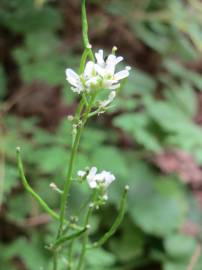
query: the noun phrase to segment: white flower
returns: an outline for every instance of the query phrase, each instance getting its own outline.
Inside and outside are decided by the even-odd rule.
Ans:
[[[116,95],[116,92],[115,91],[111,91],[109,95],[107,100],[101,101],[100,102],[100,107],[105,108],[103,107],[107,107],[111,102],[112,104],[112,102],[114,99]]]
[[[77,173],[78,176],[82,178],[83,177],[85,176],[86,172],[86,171],[79,170]]]
[[[72,86],[71,89],[73,92],[77,92],[79,95],[82,91],[86,91],[88,92],[99,87],[101,80],[100,76],[98,76],[96,71],[94,62],[90,61],[89,60],[86,64],[84,71],[84,73],[79,76],[78,74],[71,69],[66,69],[66,78],[67,80],[70,84]]]
[[[66,78],[67,80],[70,84],[72,86],[71,89],[73,92],[78,92],[76,93],[80,94],[80,92],[84,91],[84,89],[81,79],[77,73],[76,73],[71,69],[66,69]]]
[[[122,61],[123,61],[123,57],[121,56],[116,57],[113,53],[108,56],[106,61],[104,61],[104,54],[103,50],[99,50],[97,54],[96,52],[95,55],[97,62],[95,65],[95,68],[98,74],[102,77],[103,81],[103,87],[105,88],[112,89],[116,89],[120,87],[120,85],[119,81],[129,76],[129,72],[130,68],[128,67],[127,67],[123,70],[116,73],[115,74],[116,65]]]
[[[94,189],[95,188],[99,188],[101,186],[105,188],[106,188],[115,180],[115,176],[109,172],[105,171],[100,172],[102,173],[97,173],[97,169],[96,167],[92,167],[89,172],[87,176],[87,181],[90,187],[90,188]]]
[[[95,90],[103,89],[107,89],[111,90],[116,89],[120,87],[120,81],[125,78],[129,76],[130,67],[126,67],[126,68],[116,73],[115,72],[116,67],[118,63],[120,63],[124,58],[121,56],[116,57],[115,54],[110,54],[107,58],[105,62],[104,58],[104,54],[103,50],[99,50],[96,54],[95,52],[96,64],[92,61],[87,61],[83,74],[79,75],[71,69],[66,69],[66,78],[71,86],[71,90],[79,94],[84,91],[89,92]]]

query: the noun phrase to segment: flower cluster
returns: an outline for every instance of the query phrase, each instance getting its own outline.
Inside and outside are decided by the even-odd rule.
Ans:
[[[86,171],[78,171],[77,175],[82,178],[86,178],[88,183],[89,187],[93,189],[98,188],[100,188],[106,190],[111,183],[115,180],[115,176],[109,172],[105,171],[103,171],[99,173],[97,173],[97,169],[96,167],[92,167],[90,170]]]
[[[125,78],[129,76],[130,67],[126,67],[122,70],[116,73],[115,71],[116,65],[122,61],[123,57],[120,56],[116,57],[114,53],[110,54],[107,58],[105,62],[104,58],[104,54],[103,50],[99,50],[95,55],[96,62],[90,61],[87,62],[83,73],[79,75],[71,69],[66,69],[66,78],[68,82],[69,82],[71,86],[71,90],[79,94],[82,92],[90,92],[94,90],[107,89],[111,90],[116,89],[120,87],[120,81]]]

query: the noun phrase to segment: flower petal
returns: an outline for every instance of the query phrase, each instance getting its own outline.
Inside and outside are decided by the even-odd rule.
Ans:
[[[96,167],[92,167],[90,170],[88,175],[87,178],[90,179],[94,178],[96,174],[97,170],[97,168]]]
[[[76,87],[71,87],[71,90],[76,93],[80,94],[80,93],[84,90]]]
[[[115,179],[115,176],[109,172],[105,171],[102,171],[101,173],[104,179],[105,179],[105,184],[107,188]]]
[[[85,176],[86,172],[81,170],[80,169],[77,173],[78,176],[81,177]]]
[[[76,87],[78,86],[78,82],[80,81],[80,78],[78,74],[71,69],[66,69],[65,74],[66,72],[66,78],[68,82],[72,85]]]
[[[105,65],[104,57],[104,53],[103,50],[99,50],[98,53],[95,53],[95,57],[97,61],[98,65],[100,65],[102,67],[106,66]]]
[[[97,64],[95,64],[95,68],[96,72],[101,76],[104,77],[106,73],[104,68],[103,68]]]
[[[117,57],[116,58],[116,66],[119,62],[123,61],[124,58],[121,56]]]
[[[116,56],[112,54],[110,54],[107,59],[106,62],[107,65],[111,65],[115,66],[116,64]]]
[[[94,68],[94,63],[92,61],[88,61],[85,68],[84,72],[84,76],[89,78],[93,76]]]
[[[123,70],[119,72],[114,75],[114,79],[117,80],[121,80],[129,76],[129,71],[127,70]]]

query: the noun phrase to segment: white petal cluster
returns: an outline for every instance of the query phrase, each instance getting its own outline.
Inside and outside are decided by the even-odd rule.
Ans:
[[[71,69],[66,69],[66,78],[71,86],[71,90],[79,94],[84,91],[89,92],[94,91],[92,90],[107,89],[112,90],[120,87],[120,81],[125,78],[129,76],[130,67],[126,67],[123,71],[115,72],[117,64],[123,60],[123,57],[119,56],[115,56],[115,54],[110,54],[107,58],[105,62],[104,58],[104,54],[103,50],[99,50],[95,55],[95,59],[96,59],[95,63],[92,61],[87,61],[83,74],[79,75]]]
[[[120,87],[120,80],[124,79],[129,76],[129,73],[130,67],[127,67],[123,70],[116,73],[115,74],[116,65],[122,61],[123,61],[123,57],[121,56],[116,57],[116,55],[114,54],[110,54],[107,58],[105,62],[104,58],[104,54],[103,50],[99,50],[95,55],[97,62],[95,65],[95,68],[98,75],[102,78],[103,82],[103,88],[110,89],[116,89]]]
[[[93,189],[102,187],[102,188],[106,189],[115,179],[115,176],[109,172],[105,171],[99,172],[101,173],[97,173],[97,169],[96,167],[92,167],[89,171],[86,177],[89,187]],[[77,175],[81,177],[85,176],[86,174],[86,172],[84,171],[78,171]]]

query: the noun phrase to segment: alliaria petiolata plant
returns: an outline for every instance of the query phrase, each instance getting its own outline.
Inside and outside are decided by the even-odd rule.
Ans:
[[[90,250],[101,246],[115,233],[123,218],[125,210],[126,196],[128,190],[128,186],[125,187],[120,203],[118,215],[111,227],[100,239],[92,243],[89,236],[90,232],[90,218],[94,211],[98,211],[108,200],[107,190],[110,184],[116,180],[115,176],[110,172],[104,171],[98,172],[96,167],[86,168],[77,172],[77,175],[73,175],[73,171],[77,156],[80,139],[85,126],[90,117],[104,113],[111,105],[118,91],[129,74],[130,67],[126,67],[122,70],[116,73],[116,67],[124,58],[120,56],[116,56],[116,47],[113,48],[111,54],[105,58],[103,50],[99,50],[94,56],[88,37],[88,26],[86,13],[85,0],[82,0],[82,26],[84,49],[81,59],[80,66],[78,74],[70,68],[66,69],[66,78],[71,87],[72,91],[79,95],[80,99],[75,115],[67,117],[72,123],[72,144],[67,176],[63,189],[59,189],[54,183],[50,184],[51,188],[59,193],[61,200],[59,214],[51,209],[45,202],[31,187],[26,179],[20,154],[20,148],[17,146],[17,154],[18,166],[22,182],[25,188],[38,202],[43,208],[58,224],[58,232],[53,241],[48,247],[53,255],[53,270],[59,270],[59,261],[61,258],[60,254],[66,254],[67,261],[65,269],[70,270],[81,270],[84,266],[86,252],[90,252]],[[68,218],[68,210],[70,206],[68,201],[69,193],[73,178],[81,184],[87,184],[92,194],[83,218]],[[80,253],[75,252],[74,247],[76,241],[82,242],[81,246]],[[103,91],[107,93],[105,99],[100,99],[100,95]]]

